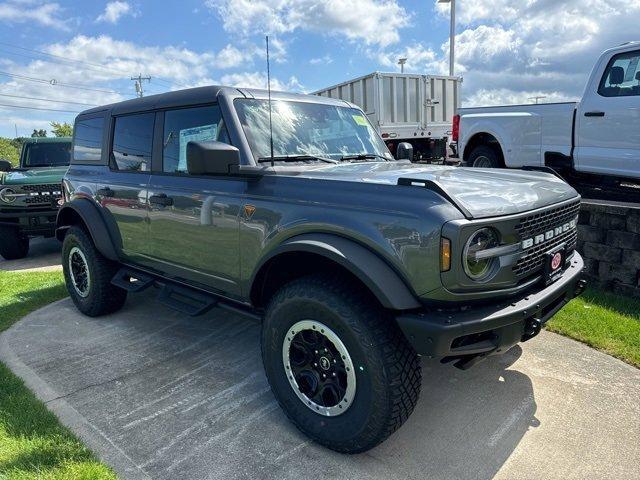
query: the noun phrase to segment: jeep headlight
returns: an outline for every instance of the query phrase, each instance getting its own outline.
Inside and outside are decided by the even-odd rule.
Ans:
[[[0,191],[0,201],[4,202],[5,203],[13,203],[16,199],[15,195],[15,191],[10,188],[5,188],[1,190]]]
[[[491,278],[496,272],[499,265],[499,260],[496,256],[490,255],[483,255],[483,252],[498,247],[500,243],[498,234],[493,228],[481,228],[472,235],[468,240],[464,248],[462,261],[465,273],[475,282],[484,282]]]

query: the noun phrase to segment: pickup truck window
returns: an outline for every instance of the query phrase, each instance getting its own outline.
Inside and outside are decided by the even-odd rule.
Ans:
[[[214,140],[230,144],[226,128],[222,119],[219,107],[215,105],[207,106],[166,111],[164,119],[163,148],[163,171],[169,173],[183,173],[187,171],[186,152],[186,146],[189,141],[205,141]]]
[[[71,147],[70,143],[33,143],[24,145],[23,160],[22,167],[26,168],[64,166],[69,165],[70,161]]]
[[[609,63],[602,77],[598,91],[599,94],[606,97],[627,96],[640,96],[640,51],[635,51],[619,54],[614,56]]]
[[[123,171],[146,171],[150,169],[151,163],[153,131],[154,129],[155,113],[144,113],[131,115],[120,117],[116,117],[113,139],[113,145],[111,155],[111,167],[116,170]]]
[[[97,118],[77,120],[74,129],[74,140],[73,155],[74,161],[79,162],[87,161],[94,162],[101,160],[102,138],[103,134],[104,118]]]
[[[331,105],[292,101],[272,101],[273,142],[274,156],[281,157],[299,155],[317,156],[339,160],[344,156],[361,155],[372,155],[378,157],[390,157],[387,148],[364,114],[358,109]],[[234,104],[255,160],[270,157],[269,114],[269,104],[267,100],[251,99],[236,99]]]

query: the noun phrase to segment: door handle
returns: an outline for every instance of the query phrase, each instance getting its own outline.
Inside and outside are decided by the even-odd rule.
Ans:
[[[113,197],[115,196],[115,192],[111,189],[108,187],[104,187],[106,188],[101,188],[96,191],[97,194],[104,197]]]
[[[157,194],[149,197],[149,201],[150,203],[155,204],[166,206],[170,206],[174,204],[174,201],[172,197],[169,197],[165,194]]]
[[[603,117],[605,116],[605,112],[597,111],[592,111],[588,112],[585,112],[584,115],[586,117]]]

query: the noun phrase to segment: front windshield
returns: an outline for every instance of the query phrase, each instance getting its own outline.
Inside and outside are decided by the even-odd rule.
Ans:
[[[393,159],[386,146],[360,109],[315,103],[273,100],[272,105],[273,149],[274,157],[290,157],[298,155],[305,155],[340,160],[344,157],[362,155],[369,155],[380,160]],[[266,159],[270,157],[269,113],[269,104],[267,100],[249,99],[236,99],[234,103],[250,147],[256,160]]]
[[[23,167],[32,167],[30,168],[41,167],[68,166],[70,162],[71,148],[71,142],[56,142],[46,143],[34,143],[26,144],[23,159]]]

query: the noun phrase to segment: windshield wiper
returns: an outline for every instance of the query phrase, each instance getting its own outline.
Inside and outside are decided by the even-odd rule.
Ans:
[[[292,162],[310,160],[317,160],[328,163],[338,163],[338,161],[332,159],[319,156],[304,154],[299,155],[286,155],[274,156],[273,159],[270,157],[261,157],[258,159],[258,163],[269,163],[273,161],[276,162]]]
[[[340,158],[341,161],[366,160],[379,158],[385,160],[383,161],[388,161],[390,160],[386,157],[382,155],[370,153],[369,153],[364,154],[346,155]]]

